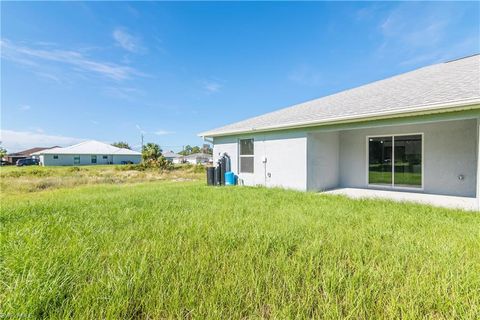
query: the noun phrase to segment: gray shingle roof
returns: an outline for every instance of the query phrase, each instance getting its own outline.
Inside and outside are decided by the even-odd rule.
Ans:
[[[255,131],[256,130],[264,131],[306,125],[325,124],[345,120],[351,120],[384,115],[396,115],[416,111],[441,109],[450,106],[480,104],[480,54],[460,59],[424,67],[416,70],[310,101],[208,131],[201,133],[200,136],[208,137]]]

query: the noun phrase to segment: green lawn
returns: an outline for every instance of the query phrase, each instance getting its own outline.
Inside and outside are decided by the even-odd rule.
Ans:
[[[422,173],[404,172],[396,172],[395,175],[395,185],[400,186],[421,187],[422,183]],[[392,181],[392,176],[391,172],[385,172],[369,171],[369,184],[382,184],[391,185]]]
[[[409,319],[478,319],[480,315],[480,214],[384,201],[352,200],[338,197],[273,189],[239,187],[207,188],[203,182],[160,182],[138,184],[92,185],[3,196],[1,208],[0,314],[5,317],[101,319],[140,318],[249,319],[338,318],[367,319],[400,318]]]

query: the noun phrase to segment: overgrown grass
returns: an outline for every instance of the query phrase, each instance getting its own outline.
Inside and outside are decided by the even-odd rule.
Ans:
[[[18,194],[42,191],[48,189],[68,188],[81,185],[104,184],[113,184],[136,183],[150,181],[166,181],[175,180],[179,181],[192,180],[198,180],[203,178],[205,174],[205,168],[202,166],[184,165],[174,167],[170,170],[163,170],[143,167],[136,165],[123,165],[119,166],[107,165],[96,165],[94,166],[84,166],[72,167],[68,166],[58,167],[43,167],[39,166],[19,167],[12,166],[4,167],[0,167],[0,190],[2,195],[9,194]]]
[[[239,187],[223,188],[206,187],[203,182],[152,182],[143,184],[87,186],[23,194],[10,194],[3,198],[1,207],[2,247],[0,302],[2,315],[42,318],[112,319],[139,318],[237,319],[250,318],[295,319],[299,318],[404,319],[478,319],[480,315],[480,215],[473,213],[383,201],[349,200],[345,198],[273,189]]]

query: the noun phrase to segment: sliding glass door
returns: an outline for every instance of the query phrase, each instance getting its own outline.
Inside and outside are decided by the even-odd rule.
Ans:
[[[400,135],[377,137],[370,137],[368,140],[368,183],[372,185],[376,185],[396,187],[418,188],[422,187],[422,134],[416,134],[414,135]]]
[[[369,184],[391,185],[393,180],[392,177],[392,137],[373,137],[369,139]]]

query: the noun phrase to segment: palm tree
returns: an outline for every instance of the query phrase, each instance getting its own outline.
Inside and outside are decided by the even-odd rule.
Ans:
[[[118,148],[130,149],[131,151],[131,148],[127,142],[119,141],[120,142],[116,142],[112,143],[112,146],[114,146]]]
[[[155,161],[159,160],[162,156],[162,151],[159,145],[154,143],[148,143],[143,146],[142,151],[142,155],[143,161]]]

